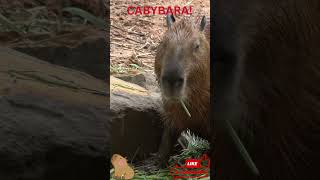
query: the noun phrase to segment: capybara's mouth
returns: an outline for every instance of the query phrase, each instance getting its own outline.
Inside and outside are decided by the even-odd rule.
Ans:
[[[167,91],[164,89],[162,89],[162,94],[163,100],[165,100],[167,102],[173,103],[180,102],[180,101],[185,99],[185,97],[183,93],[181,92],[173,92]]]
[[[164,99],[168,102],[173,102],[171,103],[178,102],[183,98],[177,97],[170,97],[164,96]]]

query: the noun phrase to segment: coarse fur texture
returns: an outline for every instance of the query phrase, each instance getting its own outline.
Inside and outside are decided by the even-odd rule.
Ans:
[[[185,90],[182,98],[191,114],[191,117],[188,116],[179,101],[170,101],[163,95],[164,112],[165,122],[166,126],[178,129],[180,131],[190,128],[192,130],[204,135],[208,135],[208,127],[210,95],[210,49],[208,41],[202,31],[201,32],[192,19],[188,18],[185,18],[173,24],[171,28],[165,33],[157,52],[155,62],[155,71],[159,83],[166,64],[173,59],[167,58],[172,56],[173,52],[179,49],[182,51],[179,59],[176,59],[178,65],[180,64],[184,69],[183,75],[186,80],[185,85]],[[200,48],[194,52],[194,42],[199,41]],[[161,82],[159,87],[162,87]],[[176,66],[171,64],[169,65]]]
[[[205,34],[204,27],[198,24],[191,18],[183,18],[178,22],[174,22],[174,19],[168,21],[168,29],[165,33],[156,53],[155,62],[155,73],[161,89],[164,110],[163,114],[164,118],[165,130],[160,147],[160,156],[163,161],[167,160],[174,144],[182,131],[189,129],[196,134],[207,139],[211,133],[209,118],[210,96],[210,49],[209,42]],[[181,101],[184,102],[191,115],[189,116],[182,106]],[[205,25],[205,17],[200,24]]]
[[[239,156],[227,142],[225,134],[218,126],[214,125],[215,139],[214,166],[215,180],[249,180],[253,179],[268,180],[288,179],[293,180],[307,179],[311,180],[320,179],[319,167],[320,163],[320,64],[320,0],[246,0],[242,1],[230,0],[224,0],[216,4],[214,11],[216,12],[214,30],[214,56],[215,60],[213,74],[214,79],[213,116],[215,123],[228,119],[240,137],[260,172],[260,178],[253,177],[239,160]]]

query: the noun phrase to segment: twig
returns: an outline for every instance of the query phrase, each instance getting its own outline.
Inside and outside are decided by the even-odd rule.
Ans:
[[[130,164],[132,164],[132,163],[138,152],[140,149],[140,145],[136,150],[131,160]]]
[[[123,35],[120,33],[119,34],[119,35],[126,39],[133,41],[137,43],[143,44],[146,42],[141,42],[137,40],[131,38]]]
[[[111,44],[113,44],[124,47],[130,49],[132,48],[123,44],[117,43],[113,41],[111,41]]]
[[[121,30],[125,32],[127,32],[131,34],[135,34],[141,36],[145,36],[145,34],[140,33],[132,31],[128,31],[119,27],[118,27],[114,25],[110,25],[113,27],[117,29]]]
[[[194,0],[192,0],[188,2],[183,6],[186,6],[190,5],[193,1]]]
[[[149,20],[143,19],[138,19],[138,20],[147,22],[153,24],[155,23]]]
[[[139,54],[135,57],[141,57],[149,55],[152,55],[152,53],[145,53],[143,54]]]
[[[153,69],[153,67],[147,64],[143,63],[143,66],[149,67],[147,68]],[[147,71],[146,69],[145,71]],[[152,70],[152,71],[153,71],[154,70]]]
[[[147,42],[144,44],[144,45],[137,49],[138,50],[144,49],[144,48],[151,43]]]

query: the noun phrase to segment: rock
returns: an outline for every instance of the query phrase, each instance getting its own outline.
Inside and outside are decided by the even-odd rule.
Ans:
[[[160,92],[160,90],[158,84],[156,80],[156,77],[154,73],[149,72],[146,72],[135,75],[121,75],[115,76],[120,79],[131,83],[136,84],[142,87],[147,89],[148,91],[152,92],[156,92],[156,93]]]
[[[156,79],[156,75],[152,72],[153,73],[144,73],[144,75],[146,79],[145,87],[150,91],[158,93],[160,93],[159,85]]]
[[[110,113],[107,107],[109,100],[105,82],[84,73],[74,70],[54,65],[7,48],[0,48],[0,142],[0,180],[25,180],[90,179],[108,179],[108,155],[110,135]]]
[[[105,80],[106,79],[108,80],[106,76],[107,65],[106,60],[108,54],[106,39],[106,32],[101,30],[94,29],[89,27],[83,27],[79,30],[74,30],[71,32],[41,40],[37,41],[27,42],[29,43],[24,42],[13,44],[10,47],[14,49],[54,64],[63,66],[85,72],[97,78]]]
[[[146,78],[144,74],[140,73],[141,74],[131,75],[121,75],[115,76],[120,79],[131,83],[136,84],[140,86],[145,88],[146,82]]]
[[[157,152],[160,143],[162,132],[162,125],[160,113],[161,111],[161,103],[160,94],[146,89],[135,84],[129,83],[114,77],[111,77],[110,82],[111,91],[110,104],[112,120],[113,121],[111,134],[112,136],[112,146],[111,153],[117,153],[127,157],[130,160],[137,161],[145,159],[151,155],[149,154]]]

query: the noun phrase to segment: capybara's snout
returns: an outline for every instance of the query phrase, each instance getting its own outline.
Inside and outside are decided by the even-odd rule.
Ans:
[[[172,70],[168,70],[164,71],[161,77],[161,87],[163,94],[165,97],[165,98],[173,100],[178,100],[182,98],[183,96],[184,90],[185,78],[181,72],[178,71],[180,70],[174,69],[170,69]]]

